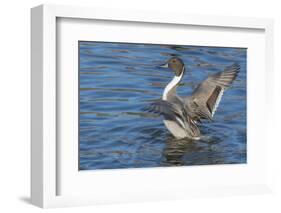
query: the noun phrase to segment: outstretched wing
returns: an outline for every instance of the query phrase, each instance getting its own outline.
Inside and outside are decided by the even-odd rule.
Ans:
[[[175,122],[181,127],[187,131],[188,131],[191,136],[197,137],[200,135],[200,131],[196,123],[188,114],[185,108],[170,102],[163,100],[159,100],[152,103],[147,107],[143,110],[153,113],[161,115],[167,120],[170,120]]]
[[[165,119],[174,121],[179,124],[182,128],[185,128],[184,122],[185,122],[183,118],[184,118],[183,113],[184,115],[184,111],[183,111],[176,105],[167,101],[163,100],[157,100],[149,105],[145,108],[143,109],[146,111],[157,114],[162,115],[166,118]]]
[[[240,65],[236,64],[226,67],[224,71],[216,73],[211,75],[204,81],[200,84],[198,86],[194,91],[191,96],[186,99],[186,103],[191,113],[192,118],[198,120],[203,119],[207,119],[211,120],[213,117],[220,102],[222,96],[226,88],[230,86],[237,76],[240,69]]]

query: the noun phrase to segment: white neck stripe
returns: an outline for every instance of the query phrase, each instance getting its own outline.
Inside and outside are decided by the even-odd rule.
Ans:
[[[184,72],[184,67],[183,65],[182,71],[180,76],[174,76],[174,77],[170,83],[166,86],[163,93],[162,100],[167,100],[167,96],[168,92],[176,86],[181,80],[183,76]]]

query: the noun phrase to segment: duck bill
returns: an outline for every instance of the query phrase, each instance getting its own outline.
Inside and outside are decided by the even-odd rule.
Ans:
[[[166,63],[159,66],[161,68],[168,68],[168,63]]]

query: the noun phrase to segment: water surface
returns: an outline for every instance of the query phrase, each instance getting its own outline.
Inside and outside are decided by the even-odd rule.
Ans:
[[[137,44],[92,42],[85,42],[79,41],[80,61],[79,73],[80,77],[80,97],[79,158],[80,170],[127,168],[133,168],[190,165],[229,164],[246,163],[246,56],[247,50],[243,48],[232,48],[166,45]],[[214,122],[204,122],[200,128],[203,135],[202,140],[192,141],[187,139],[175,140],[165,127],[160,117],[144,112],[143,108],[153,101],[160,98],[165,87],[173,77],[173,72],[156,67],[167,60],[172,56],[178,56],[185,62],[186,70],[185,75],[178,89],[178,95],[187,96],[195,89],[198,84],[210,74],[221,71],[227,66],[235,62],[240,64],[241,68],[240,73],[230,89],[225,92],[214,117]]]

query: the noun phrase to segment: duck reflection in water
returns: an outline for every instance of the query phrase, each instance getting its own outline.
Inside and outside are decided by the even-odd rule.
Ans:
[[[168,133],[165,146],[163,150],[162,162],[163,166],[171,166],[194,165],[201,165],[205,162],[209,162],[209,164],[221,163],[225,163],[223,156],[219,156],[221,151],[217,149],[218,146],[222,140],[218,137],[214,137],[206,136],[199,141],[197,140],[193,140],[188,138],[178,139],[174,138],[174,137]],[[220,161],[217,160],[220,159]]]

